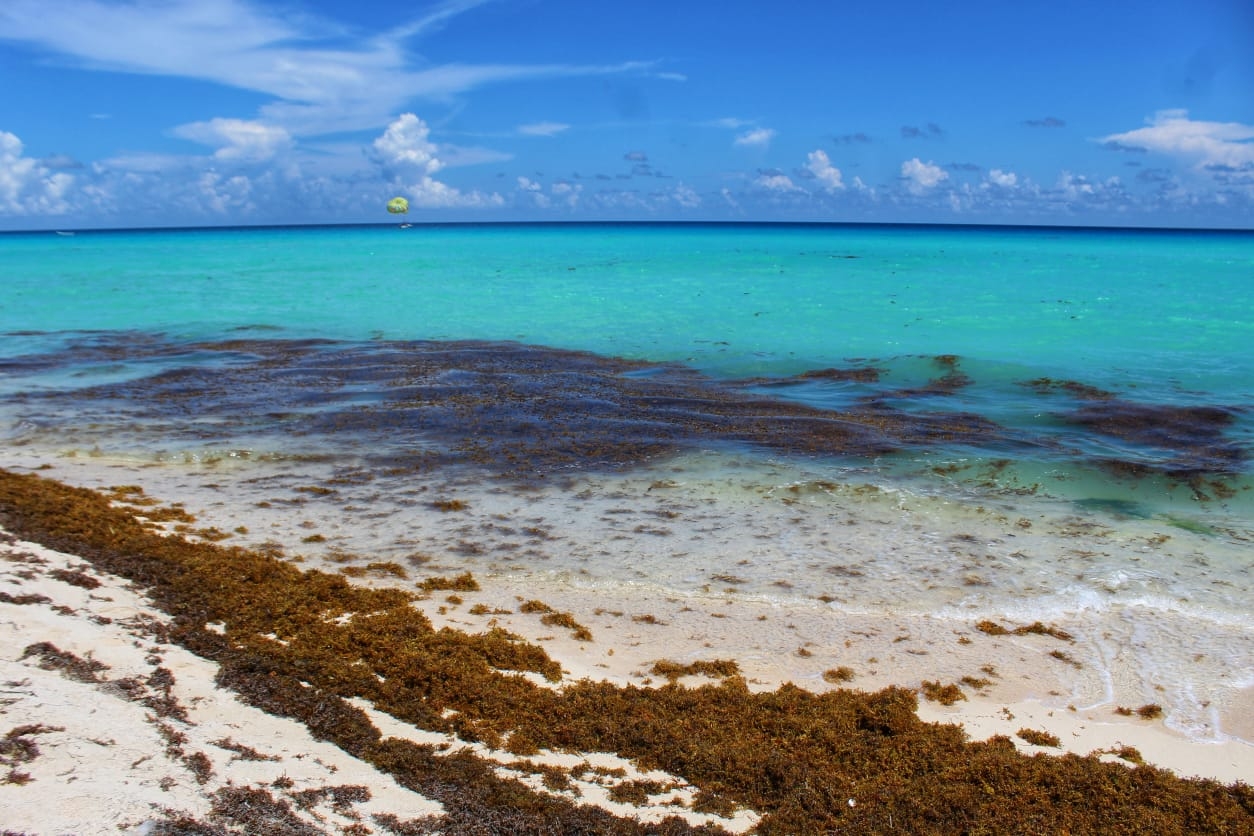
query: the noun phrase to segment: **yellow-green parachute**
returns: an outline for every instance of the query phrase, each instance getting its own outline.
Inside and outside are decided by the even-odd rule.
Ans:
[[[386,206],[388,212],[394,214],[407,214],[409,206],[407,199],[398,196],[389,200]]]

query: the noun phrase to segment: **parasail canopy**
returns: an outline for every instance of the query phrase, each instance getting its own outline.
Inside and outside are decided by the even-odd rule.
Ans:
[[[409,206],[408,201],[403,197],[398,196],[389,200],[386,207],[388,212],[394,214],[407,214]]]

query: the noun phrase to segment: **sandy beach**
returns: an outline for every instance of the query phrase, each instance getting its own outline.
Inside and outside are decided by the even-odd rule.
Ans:
[[[0,623],[4,652],[0,709],[5,725],[0,807],[7,832],[34,834],[73,833],[258,832],[259,822],[295,833],[462,832],[443,819],[446,807],[292,719],[261,710],[224,686],[219,665],[180,646],[173,620],[135,584],[83,558],[7,535],[0,550]],[[1173,731],[1147,706],[1106,701],[1076,706],[1063,696],[1071,666],[1058,664],[1058,654],[1081,654],[1069,641],[1039,630],[954,629],[952,623],[923,616],[894,619],[833,615],[720,596],[612,595],[555,584],[541,591],[500,577],[473,589],[432,590],[412,602],[435,627],[472,635],[500,628],[540,648],[560,666],[560,676],[523,675],[561,690],[584,680],[646,690],[672,679],[695,688],[719,679],[692,664],[704,660],[734,660],[750,692],[769,694],[789,682],[816,694],[850,687],[868,691],[894,686],[918,693],[918,717],[927,723],[960,724],[971,741],[1002,735],[1024,754],[1089,756],[1132,773],[1142,762],[1181,776],[1233,784],[1254,776],[1254,747],[1235,738],[1203,742]],[[702,791],[683,775],[665,773],[604,752],[552,751],[416,728],[358,697],[350,701],[388,739],[407,739],[446,754],[469,754],[534,791],[654,828],[715,826],[730,832],[748,832],[765,814],[744,803],[709,812],[693,802]],[[356,586],[386,588],[398,580],[384,571],[357,573]],[[1233,717],[1254,715],[1247,703],[1223,707]]]

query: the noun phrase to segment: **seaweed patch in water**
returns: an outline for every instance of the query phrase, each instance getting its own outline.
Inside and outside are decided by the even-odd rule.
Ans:
[[[1161,452],[1166,458],[1151,464],[1115,459],[1105,463],[1106,469],[1122,469],[1125,475],[1136,476],[1142,473],[1161,473],[1180,481],[1195,482],[1208,475],[1228,475],[1240,472],[1249,458],[1249,451],[1226,436],[1226,432],[1235,422],[1240,410],[1231,407],[1205,406],[1186,407],[1144,404],[1112,398],[1085,405],[1060,417],[1067,422],[1093,432]]]
[[[470,463],[518,478],[533,478],[560,470],[634,466],[702,444],[734,442],[802,455],[871,455],[941,443],[1013,443],[1012,435],[987,418],[958,412],[930,414],[900,411],[881,400],[838,412],[743,392],[743,386],[717,382],[678,365],[659,365],[515,343],[473,342],[377,342],[366,345],[307,341],[255,340],[164,347],[172,359],[181,352],[220,353],[231,362],[186,366],[141,378],[72,391],[41,392],[22,396],[25,404],[48,403],[48,413],[77,415],[81,421],[125,422],[138,433],[148,424],[159,428],[163,444],[188,439],[202,446],[213,431],[226,441],[241,433],[275,432],[287,439],[349,438],[376,463],[402,470],[449,462]],[[956,390],[970,382],[956,370],[956,358],[936,359],[944,374],[916,395]],[[112,351],[163,352],[151,339],[133,345],[125,334]],[[861,370],[851,376],[867,382],[879,374]],[[186,422],[187,415],[211,417],[213,421]],[[88,354],[101,350],[104,336],[95,340]],[[367,404],[359,396],[363,388],[373,393]],[[62,362],[82,360],[71,352]]]
[[[1097,756],[1026,757],[1005,737],[972,743],[957,726],[921,722],[914,691],[890,687],[875,693],[835,689],[819,694],[788,685],[771,692],[752,692],[739,676],[697,688],[620,686],[586,679],[546,688],[512,672],[534,671],[560,681],[560,668],[541,649],[499,631],[474,635],[433,627],[412,604],[415,592],[355,587],[339,576],[298,568],[264,553],[159,535],[99,494],[33,476],[0,472],[0,523],[23,538],[78,555],[98,570],[130,578],[175,619],[170,637],[221,666],[218,682],[255,707],[302,721],[316,738],[327,740],[444,806],[441,832],[687,833],[699,830],[676,818],[648,825],[536,791],[495,774],[493,764],[466,751],[449,754],[382,734],[348,698],[360,698],[407,724],[472,740],[578,753],[613,752],[646,770],[661,769],[698,788],[695,810],[749,808],[761,814],[758,833],[1027,832],[1123,832],[1247,832],[1254,812],[1254,790],[1244,784],[1181,779],[1164,770],[1104,763]],[[233,824],[290,826],[290,814],[274,798],[223,792],[217,812]]]

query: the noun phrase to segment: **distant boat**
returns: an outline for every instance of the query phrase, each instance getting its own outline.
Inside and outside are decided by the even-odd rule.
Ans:
[[[414,225],[410,223],[404,223],[400,225],[401,230],[402,229],[406,229],[410,228]]]
[[[71,231],[64,231],[56,230],[55,233],[56,235],[66,237],[72,237],[76,234]]]

